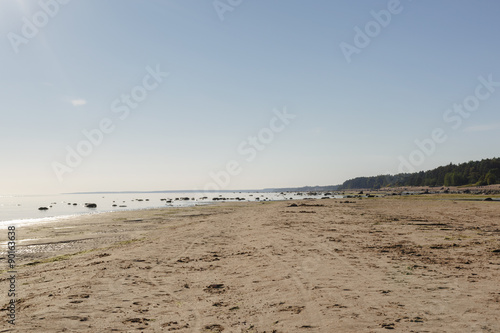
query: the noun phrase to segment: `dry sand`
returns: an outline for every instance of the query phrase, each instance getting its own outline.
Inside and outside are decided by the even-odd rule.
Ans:
[[[500,214],[500,203],[445,200],[431,196],[410,197],[334,200],[294,200],[298,207],[288,207],[293,202],[227,203],[213,206],[114,213],[82,217],[72,220],[17,229],[18,238],[40,240],[19,242],[17,286],[20,297],[17,306],[15,331],[7,322],[7,273],[3,270],[0,283],[1,317],[0,332],[271,332],[461,332],[500,332],[500,252]],[[1,253],[2,267],[6,268],[5,253]],[[0,240],[6,241],[5,229]]]

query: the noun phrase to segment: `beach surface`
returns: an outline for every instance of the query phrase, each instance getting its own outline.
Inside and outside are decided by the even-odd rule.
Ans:
[[[417,196],[356,199],[295,200],[294,201],[225,203],[209,206],[133,211],[83,216],[74,219],[17,228],[16,326],[8,324],[9,276],[7,272],[6,246],[2,245],[0,287],[0,332],[320,332],[500,332],[500,202],[462,201],[452,196]],[[7,229],[0,236],[0,242],[7,242]]]

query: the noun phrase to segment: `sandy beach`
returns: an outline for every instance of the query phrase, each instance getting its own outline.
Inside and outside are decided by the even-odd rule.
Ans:
[[[293,201],[224,203],[209,206],[110,213],[83,217],[17,229],[17,287],[16,327],[7,323],[9,286],[5,245],[1,250],[2,273],[0,282],[1,318],[0,332],[281,332],[470,332],[500,332],[500,202],[463,201],[453,196],[421,196],[354,199],[298,200]],[[0,236],[0,242],[6,243],[7,233],[6,229]]]

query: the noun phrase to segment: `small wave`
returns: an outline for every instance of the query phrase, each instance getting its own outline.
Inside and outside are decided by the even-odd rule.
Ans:
[[[70,219],[79,216],[83,215],[82,214],[79,214],[75,215],[67,215],[50,217],[38,218],[23,219],[19,219],[4,221],[0,221],[0,227],[5,227],[14,225],[16,227],[28,225],[38,224]]]

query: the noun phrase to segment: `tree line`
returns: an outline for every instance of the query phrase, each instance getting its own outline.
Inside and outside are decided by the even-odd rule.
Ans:
[[[480,186],[496,184],[500,183],[500,158],[493,158],[491,159],[484,159],[480,161],[472,161],[456,165],[451,163],[445,166],[441,166],[432,170],[413,173],[406,173],[394,175],[382,175],[371,177],[360,177],[345,181],[340,187],[340,189],[358,189],[362,188],[377,189],[384,187],[415,186],[456,186],[471,185]]]

